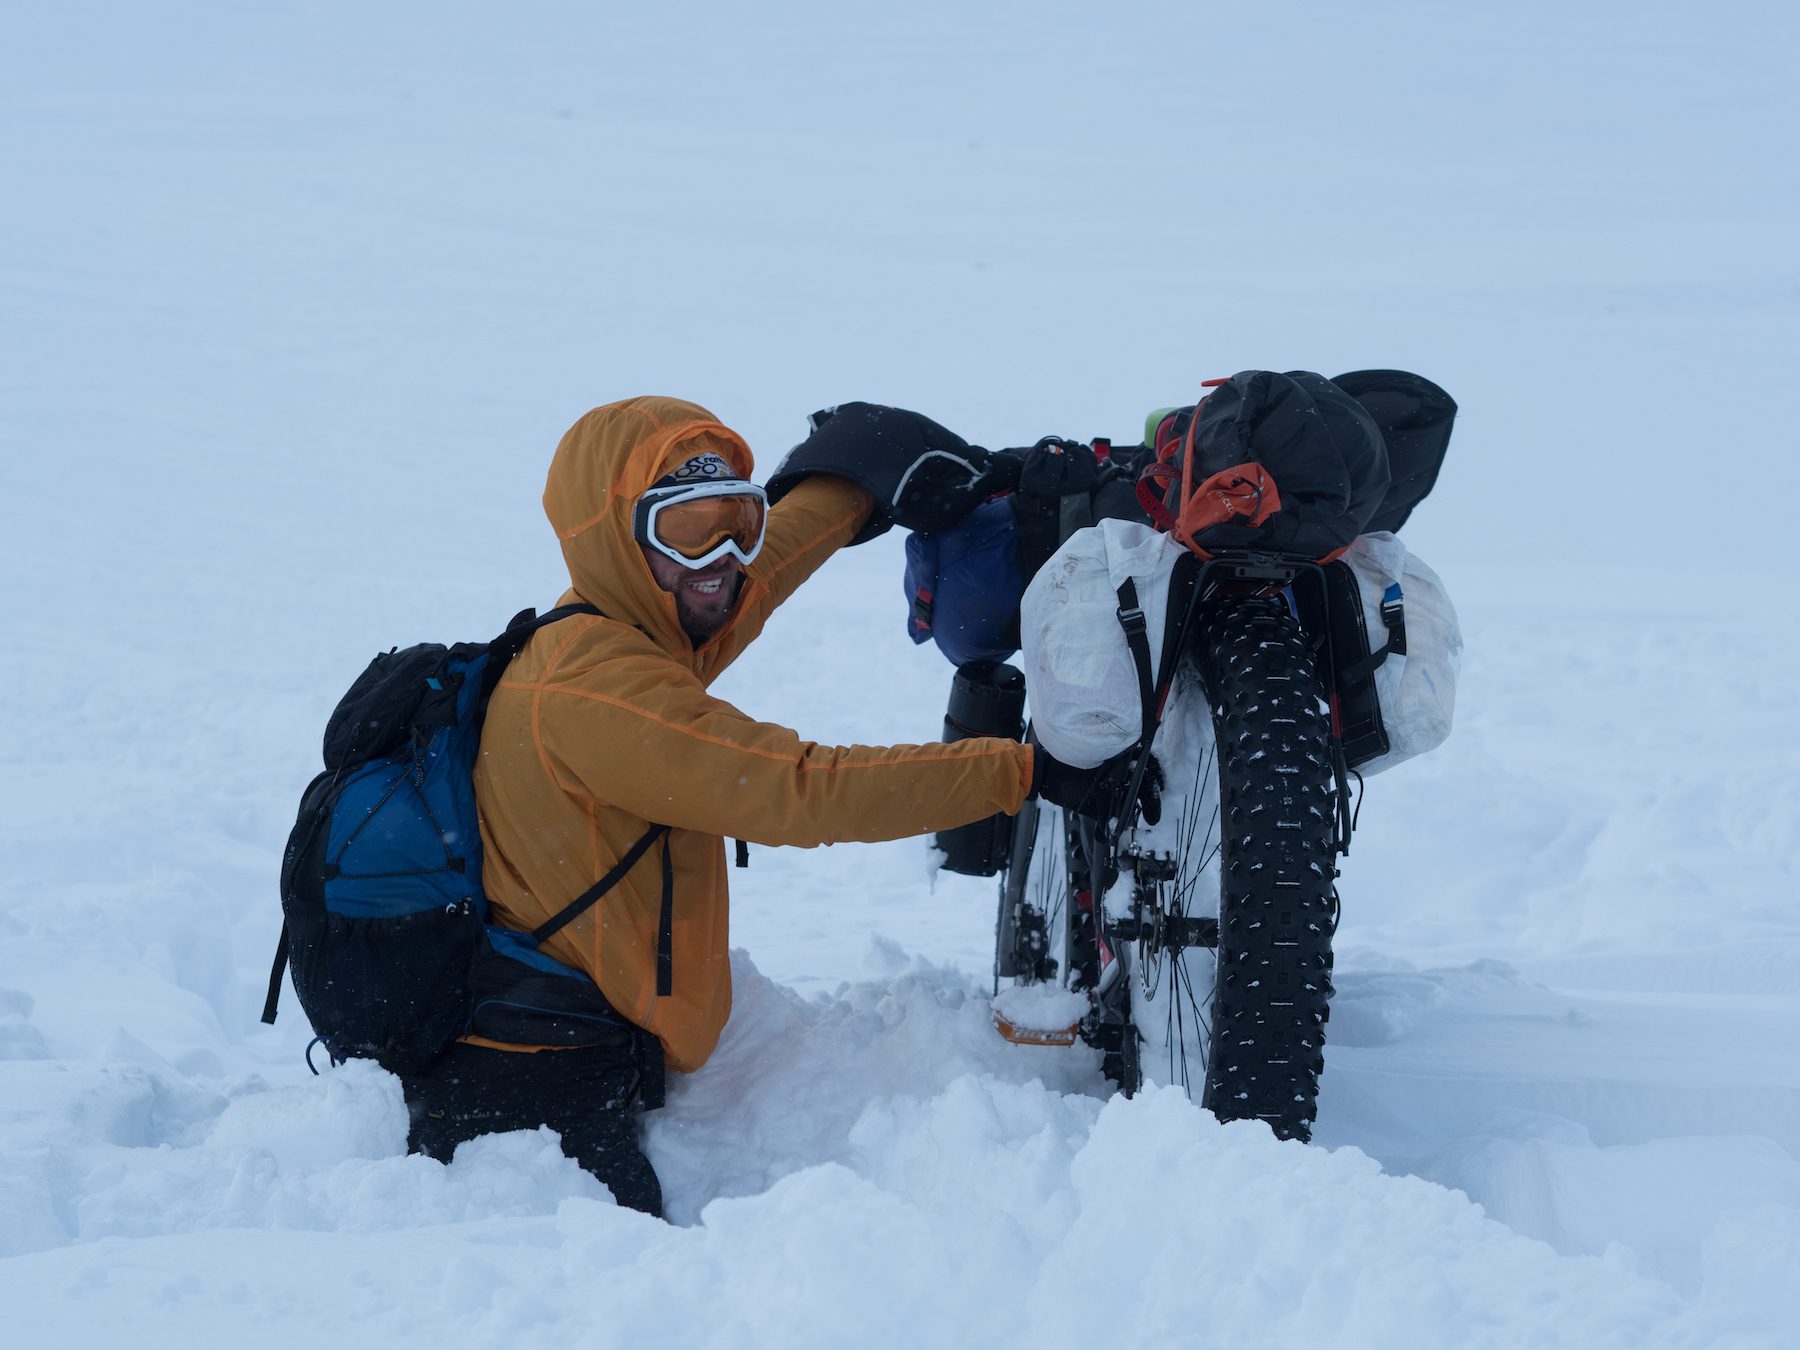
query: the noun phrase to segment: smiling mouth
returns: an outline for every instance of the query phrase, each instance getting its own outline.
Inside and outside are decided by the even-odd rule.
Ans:
[[[699,594],[709,596],[716,594],[721,590],[724,584],[724,577],[715,577],[704,580],[688,582],[689,589]]]

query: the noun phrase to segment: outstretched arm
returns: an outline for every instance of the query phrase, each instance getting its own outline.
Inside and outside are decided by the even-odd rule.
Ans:
[[[667,660],[648,654],[618,658],[542,686],[536,717],[540,749],[558,776],[578,783],[597,798],[649,821],[772,845],[811,846],[835,842],[885,840],[950,828],[996,812],[1016,813],[1031,786],[1032,750],[1009,740],[981,737],[951,744],[831,747],[808,742],[786,727],[756,721],[705,692],[697,678],[671,678]]]

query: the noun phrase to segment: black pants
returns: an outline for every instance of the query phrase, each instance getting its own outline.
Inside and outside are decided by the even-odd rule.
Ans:
[[[505,1051],[457,1043],[419,1075],[402,1077],[410,1115],[409,1150],[448,1163],[457,1145],[484,1134],[548,1126],[560,1134],[564,1153],[607,1185],[619,1204],[662,1217],[661,1185],[638,1143],[639,1068],[630,1046],[548,1050],[532,1053]]]

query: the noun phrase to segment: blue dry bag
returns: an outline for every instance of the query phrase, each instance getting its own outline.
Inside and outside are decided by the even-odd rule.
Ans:
[[[911,534],[906,541],[905,587],[909,605],[908,632],[915,645],[933,641],[952,663],[959,666],[972,661],[1003,661],[1019,648],[1019,607],[1024,588],[1017,560],[1017,520],[1009,498],[986,502],[952,528],[933,534]]]

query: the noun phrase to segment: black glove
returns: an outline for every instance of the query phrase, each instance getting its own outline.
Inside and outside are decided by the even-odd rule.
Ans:
[[[1033,735],[1034,759],[1032,794],[1073,813],[1104,819],[1116,815],[1130,783],[1138,752],[1129,750],[1091,769],[1076,768],[1052,757]],[[1138,800],[1145,823],[1155,825],[1160,819],[1160,801],[1163,776],[1157,759],[1151,757],[1139,788]]]
[[[843,477],[867,489],[876,499],[875,512],[852,543],[867,542],[895,524],[927,534],[956,524],[991,492],[983,477],[990,456],[924,416],[902,409],[854,401],[811,415],[811,434],[785,457],[765,486],[772,504],[813,473]]]

